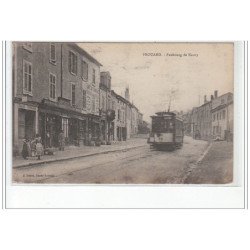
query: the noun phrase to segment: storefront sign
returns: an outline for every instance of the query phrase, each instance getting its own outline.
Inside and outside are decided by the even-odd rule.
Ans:
[[[19,104],[19,108],[25,109],[26,110],[37,111],[37,107],[30,106],[22,104]]]

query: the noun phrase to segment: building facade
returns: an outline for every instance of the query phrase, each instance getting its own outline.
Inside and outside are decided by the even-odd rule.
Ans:
[[[22,147],[24,138],[33,139],[38,133],[41,137],[45,148],[59,147],[59,135],[62,131],[64,134],[66,145],[94,145],[98,142],[108,144],[115,140],[125,140],[138,132],[139,116],[139,110],[129,100],[129,89],[127,88],[125,92],[125,98],[115,93],[111,88],[111,76],[109,72],[100,72],[101,64],[94,58],[78,45],[74,43],[24,42],[13,42],[13,138],[14,154],[18,154]]]
[[[113,98],[111,91],[111,77],[109,72],[101,72],[100,91],[100,104],[101,124],[101,139],[103,144],[109,143],[114,140],[115,136],[115,127],[114,123],[115,117],[115,106]]]
[[[198,106],[197,123],[197,128],[196,132],[199,134],[200,138],[200,139],[207,140],[211,139],[211,130],[212,126],[211,111],[211,105],[212,99],[209,101],[208,102],[206,96],[204,96],[204,104],[199,107]]]
[[[101,64],[85,51],[77,45],[72,43],[36,43],[15,42],[13,45],[13,143],[16,152],[20,151],[23,139],[26,138],[33,139],[36,134],[40,134],[45,147],[58,147],[58,135],[62,129],[67,144],[71,144],[78,145],[82,143],[87,144],[98,137],[100,132],[99,129],[100,118],[99,113],[99,98],[100,68]]]
[[[211,95],[209,102],[204,95],[204,104],[198,107],[194,107],[191,112],[187,112],[187,113],[183,115],[185,132],[186,135],[189,135],[196,139],[210,140],[212,139],[219,138],[228,140],[232,140],[233,136],[233,93],[227,93],[218,97],[218,91],[214,91],[214,95]]]
[[[212,112],[211,110],[212,118],[212,135],[213,139],[219,138],[225,140],[232,141],[233,139],[233,113],[234,109],[233,100],[233,94],[231,93],[227,93],[215,99],[214,99],[212,103]]]
[[[117,135],[116,136],[118,141],[123,141],[127,140],[127,122],[126,118],[127,104],[127,100],[121,96],[120,95],[116,95],[117,101],[117,110],[116,127],[116,131]]]

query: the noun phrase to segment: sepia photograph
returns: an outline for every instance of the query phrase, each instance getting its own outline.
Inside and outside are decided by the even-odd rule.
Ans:
[[[12,184],[171,184],[232,184],[234,180],[233,152],[234,144],[234,83],[234,55],[234,42],[228,42],[20,42],[16,41],[11,44],[12,52]]]

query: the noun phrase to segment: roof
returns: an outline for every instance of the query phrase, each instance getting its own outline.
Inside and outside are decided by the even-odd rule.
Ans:
[[[212,113],[217,111],[218,110],[222,109],[234,103],[232,102],[234,101],[230,101],[230,102],[222,104],[219,104],[221,105],[214,107],[216,108],[211,109],[211,111]]]
[[[67,43],[67,44],[81,54],[86,57],[91,61],[99,66],[104,66],[99,62],[87,52],[85,50],[75,43]]]
[[[170,112],[164,111],[162,112],[157,112],[156,115],[151,116],[151,118],[162,117],[175,117],[175,119],[177,119],[181,121],[182,121],[184,120],[173,112]]]

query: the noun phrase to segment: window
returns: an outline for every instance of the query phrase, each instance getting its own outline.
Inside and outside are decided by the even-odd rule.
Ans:
[[[63,117],[62,118],[62,128],[64,135],[65,138],[69,137],[68,136],[68,119]]]
[[[56,48],[55,43],[50,43],[50,62],[55,63],[56,61]]]
[[[82,77],[84,80],[88,80],[88,64],[84,61],[81,62],[82,73]]]
[[[30,42],[27,42],[23,43],[23,48],[29,51],[30,52],[32,52],[32,43]]]
[[[72,90],[71,95],[72,93],[71,98],[72,96],[71,103],[74,107],[75,105],[75,100],[76,102],[75,97],[75,86],[76,85],[72,84]]]
[[[49,77],[50,87],[50,95],[49,93],[50,98],[54,100],[56,97],[56,92],[55,94],[56,90],[56,77],[55,75],[50,73]]]
[[[93,97],[92,100],[92,112],[95,112],[95,97]]]
[[[86,109],[87,102],[86,95],[86,90],[83,90],[83,108]]]
[[[18,112],[18,135],[19,139],[24,139],[25,137],[25,111],[21,109],[19,109]]]
[[[225,119],[225,110],[223,110],[222,114],[222,118]]]
[[[32,64],[30,62],[24,61],[23,64],[23,87],[24,93],[30,93],[31,95],[32,91]]]
[[[95,69],[93,69],[92,72],[92,83],[96,84],[95,83]]]
[[[69,65],[69,72],[75,75],[77,74],[77,55],[71,51],[69,51],[69,63],[68,61]]]
[[[103,97],[102,99],[102,107],[104,111],[105,109],[105,101]]]

